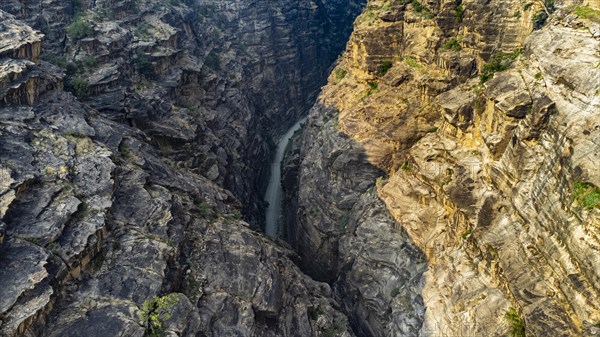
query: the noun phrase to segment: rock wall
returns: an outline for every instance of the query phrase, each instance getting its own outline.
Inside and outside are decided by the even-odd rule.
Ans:
[[[549,10],[536,3],[526,6],[516,1],[408,2],[370,1],[358,20],[345,52],[311,112],[304,139],[296,214],[296,229],[292,242],[301,256],[303,269],[318,280],[329,281],[358,333],[367,336],[432,336],[443,335],[504,336],[509,333],[533,335],[588,336],[599,334],[598,239],[599,205],[591,195],[598,192],[598,120],[600,71],[597,67],[599,35],[597,19],[577,15],[576,4],[555,3],[556,10],[540,29],[533,31],[539,13]],[[591,197],[585,203],[580,193]]]
[[[2,40],[0,82],[0,336],[159,335],[200,336],[354,336],[345,315],[338,311],[329,286],[309,279],[292,262],[298,256],[249,228],[260,225],[262,204],[261,177],[271,152],[269,141],[306,110],[350,32],[352,19],[360,9],[360,3],[351,1],[259,3],[237,2],[123,1],[5,1],[0,4],[0,36]]]

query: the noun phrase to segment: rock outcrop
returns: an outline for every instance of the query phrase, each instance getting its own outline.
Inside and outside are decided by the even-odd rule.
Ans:
[[[3,1],[0,8],[0,221],[0,336],[134,336],[155,335],[204,336],[354,336],[347,319],[338,309],[327,284],[311,280],[292,263],[298,256],[255,231],[261,223],[261,185],[270,153],[269,138],[276,135],[307,109],[350,32],[353,16],[358,14],[361,3],[351,1],[259,3],[241,1],[186,4],[178,1],[77,1],[65,6],[64,1]]]
[[[312,111],[305,131],[296,214],[296,230],[292,242],[302,258],[303,269],[318,279],[332,283],[335,297],[352,320],[356,331],[365,336],[426,336],[449,335],[498,336],[513,335],[596,336],[600,319],[598,259],[600,211],[597,199],[599,163],[600,55],[597,16],[599,6],[564,3],[528,4],[513,1],[411,2],[370,1],[356,24],[346,50]],[[542,14],[553,10],[557,8],[542,27]]]

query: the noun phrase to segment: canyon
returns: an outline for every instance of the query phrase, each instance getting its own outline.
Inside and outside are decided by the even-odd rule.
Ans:
[[[0,5],[0,336],[383,336],[600,336],[600,4],[597,0],[535,1],[460,1],[308,0],[275,2],[180,0],[3,0]]]

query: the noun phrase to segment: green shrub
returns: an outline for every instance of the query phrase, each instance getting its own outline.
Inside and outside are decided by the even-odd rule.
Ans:
[[[573,185],[573,199],[575,200],[586,209],[600,208],[600,188],[596,187],[591,184],[583,182],[575,182]]]
[[[97,62],[94,56],[90,55],[86,55],[80,60],[80,64],[84,67],[90,69],[96,68]]]
[[[525,337],[525,325],[522,319],[514,308],[510,308],[506,313],[504,317],[508,322],[511,327],[510,337]]]
[[[141,309],[140,318],[143,322],[144,326],[146,326],[146,336],[153,337],[160,337],[164,336],[164,320],[171,319],[171,314],[166,312],[171,308],[180,301],[179,300],[176,294],[172,293],[161,297],[155,296],[150,299],[145,300]]]
[[[53,64],[57,66],[62,68],[66,68],[68,63],[67,59],[64,56],[52,54],[42,54],[41,56],[42,60]]]
[[[67,28],[67,33],[70,38],[76,41],[87,37],[92,35],[93,29],[92,23],[87,20],[82,16],[77,16],[71,24]]]
[[[462,6],[462,4],[457,4],[459,5],[456,5],[454,9],[455,9],[455,17],[458,23],[462,22],[464,14],[464,9]]]
[[[321,330],[323,337],[333,337],[345,331],[346,329],[344,322],[340,320],[335,320],[333,324],[334,325],[329,326]]]
[[[518,49],[511,53],[499,53],[493,56],[487,64],[483,68],[480,74],[480,83],[483,83],[494,77],[494,73],[501,71],[506,70],[521,53],[521,49]]]
[[[383,177],[378,177],[376,180],[376,186],[379,190],[380,189],[384,186],[383,185],[387,183],[387,179]]]
[[[74,77],[69,81],[65,87],[65,90],[71,92],[80,100],[84,100],[89,97],[90,91],[88,81],[79,77]]]
[[[416,11],[414,12],[420,13],[427,9],[418,1],[417,0],[413,0],[412,2],[413,8]]]
[[[369,81],[367,83],[369,87],[369,88],[366,92],[364,97],[369,96],[374,93],[378,92],[378,84],[377,82]]]
[[[456,38],[452,38],[444,44],[444,48],[450,50],[450,49],[455,51],[457,52],[461,50],[462,49],[457,39]]]
[[[321,303],[315,308],[309,308],[308,311],[308,315],[311,320],[316,320],[322,315],[325,313],[324,305]]]
[[[384,75],[387,73],[392,66],[392,62],[390,61],[385,61],[380,65],[379,70],[379,75],[383,76]]]
[[[600,23],[600,10],[594,10],[593,8],[586,6],[577,6],[574,11],[575,14],[580,18],[582,18],[590,20],[595,22]]]
[[[472,232],[471,230],[466,230],[468,231],[464,231],[461,235],[461,238],[464,240],[468,239],[471,236]]]
[[[343,68],[336,68],[334,72],[335,79],[336,83],[338,83],[343,79],[344,79],[347,74],[347,70],[346,70]]]
[[[213,218],[214,214],[214,211],[212,207],[206,202],[202,200],[200,200],[195,203],[196,208],[202,217],[207,218]]]
[[[553,13],[556,9],[555,4],[555,0],[544,0],[544,6],[545,6],[549,13]]]
[[[238,209],[234,209],[231,214],[232,214],[232,217],[237,220],[241,220],[242,219],[242,215],[240,211]]]
[[[394,298],[399,295],[400,291],[400,289],[398,288],[394,288],[393,290],[392,288],[391,294],[390,294],[392,298]]]
[[[407,161],[402,164],[401,169],[406,172],[407,172],[411,171],[412,167],[410,163],[410,162]]]
[[[410,66],[414,68],[421,68],[422,66],[418,61],[411,56],[405,56],[404,59],[406,63]]]

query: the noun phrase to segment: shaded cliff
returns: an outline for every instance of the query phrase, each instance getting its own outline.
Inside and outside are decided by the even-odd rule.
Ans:
[[[296,230],[291,240],[301,256],[303,269],[318,279],[332,283],[336,297],[360,333],[367,336],[413,336],[448,335],[503,336],[511,332],[520,335],[592,336],[599,333],[600,308],[598,283],[599,175],[599,92],[600,86],[598,5],[593,3],[550,2],[525,4],[517,1],[408,2],[370,1],[358,20],[345,51],[311,113],[303,144],[296,215]]]
[[[152,335],[209,336],[295,336],[320,335],[353,336],[345,316],[335,309],[329,286],[309,279],[289,260],[296,255],[252,230],[242,217],[257,228],[261,220],[262,177],[271,151],[268,139],[286,129],[312,102],[330,66],[345,43],[360,4],[351,1],[260,3],[239,2],[119,1],[3,1],[0,10],[0,186],[0,334],[8,336]]]

